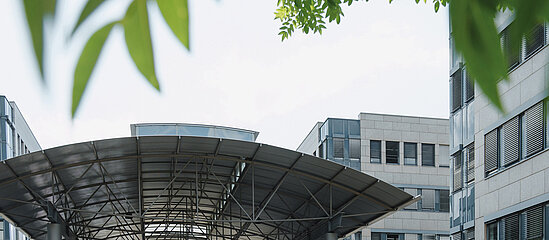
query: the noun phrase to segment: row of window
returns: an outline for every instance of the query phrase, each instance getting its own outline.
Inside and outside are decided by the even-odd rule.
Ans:
[[[453,192],[463,189],[464,183],[468,183],[474,181],[474,170],[475,166],[474,162],[475,158],[475,151],[474,142],[467,146],[462,150],[457,152],[452,156],[453,162]]]
[[[374,240],[450,240],[450,237],[448,235],[432,234],[414,234],[392,233],[380,233],[372,232],[371,239]]]
[[[540,49],[547,43],[546,36],[546,29],[545,24],[538,25],[533,28],[520,39],[514,39],[512,35],[514,24],[511,24],[505,29],[501,32],[500,37],[501,44],[504,52],[506,56],[509,69],[513,69],[514,68],[527,59]]]
[[[547,234],[548,229],[547,216],[547,206],[539,205],[520,212],[511,214],[497,220],[486,225],[486,240],[542,240]]]
[[[390,164],[400,164],[400,142],[392,141],[384,141],[385,145],[385,163]],[[403,142],[404,158],[404,165],[418,165],[418,143]],[[435,166],[435,144],[420,143],[421,147],[421,166]],[[370,163],[381,163],[382,156],[381,153],[381,149],[382,141],[378,140],[370,140]],[[448,146],[440,145],[439,148],[439,166],[449,166],[448,154]]]
[[[521,160],[529,157],[543,150],[546,146],[546,132],[548,132],[545,127],[544,121],[544,117],[547,113],[547,107],[544,107],[545,100],[536,104],[525,111],[514,117],[495,129],[487,133],[484,137],[484,152],[485,174],[488,175],[492,173],[505,168]]]
[[[452,239],[455,240],[474,240],[475,238],[475,234],[474,227],[472,227],[472,228],[464,230],[463,232],[459,232],[454,234],[452,234]],[[516,240],[518,240],[517,238]]]
[[[425,211],[438,212],[449,212],[449,190],[422,189],[410,188],[404,188],[403,190],[413,196],[421,195],[421,200],[417,202],[406,207],[405,210]]]

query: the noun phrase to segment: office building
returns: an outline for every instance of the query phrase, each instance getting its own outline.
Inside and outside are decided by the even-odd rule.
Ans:
[[[0,96],[0,162],[7,159],[32,152],[41,150],[41,148],[32,132],[26,122],[21,112],[14,101],[10,101],[4,96]],[[0,216],[0,239],[27,239],[27,236],[15,226],[4,220],[5,216]]]
[[[394,213],[386,218],[365,227],[348,236],[347,239],[390,240],[449,239],[449,196],[450,173],[448,153],[449,149],[449,120],[445,119],[377,114],[367,113],[361,113],[357,119],[343,119],[329,118],[324,122],[318,122],[296,150],[336,162],[380,179],[402,189],[412,195],[422,195],[422,200]]]
[[[528,239],[547,239],[549,228],[548,208],[549,200],[549,182],[548,123],[547,87],[549,55],[546,24],[541,24],[532,29],[517,42],[521,43],[515,49],[511,45],[510,33],[513,27],[513,14],[508,11],[497,14],[495,22],[500,35],[501,45],[507,56],[509,71],[509,81],[500,81],[497,85],[505,112],[500,111],[470,82],[466,67],[453,45],[451,36],[450,83],[450,150],[452,171],[450,225],[450,231],[454,240],[468,239],[489,240]]]

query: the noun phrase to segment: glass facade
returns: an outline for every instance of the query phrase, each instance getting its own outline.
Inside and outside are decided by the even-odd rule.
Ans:
[[[319,156],[352,168],[360,171],[361,168],[360,163],[361,150],[360,129],[360,120],[340,119],[327,119],[319,130],[319,140],[320,144],[319,149]]]
[[[207,125],[191,124],[134,124],[131,126],[132,130],[132,136],[157,136],[161,135],[166,136],[191,136],[214,137],[227,139],[231,139],[249,141],[255,141],[259,132],[257,132],[241,129]]]

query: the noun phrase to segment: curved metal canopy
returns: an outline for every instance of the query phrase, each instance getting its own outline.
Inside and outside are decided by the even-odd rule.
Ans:
[[[34,239],[45,239],[48,222],[59,222],[66,232],[65,238],[84,239],[315,239],[330,231],[342,237],[418,199],[399,189],[368,175],[327,160],[285,149],[252,142],[202,137],[152,136],[109,139],[62,146],[9,159],[0,164],[0,212]]]

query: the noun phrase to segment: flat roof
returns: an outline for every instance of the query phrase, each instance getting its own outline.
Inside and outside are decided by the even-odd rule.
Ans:
[[[420,199],[366,174],[333,162],[290,150],[253,142],[203,137],[171,136],[146,136],[108,139],[74,144],[53,148],[9,159],[0,164],[0,212],[34,239],[46,239],[46,225],[53,220],[65,223],[67,236],[85,239],[127,238],[134,239],[213,239],[306,239],[319,237],[330,231],[342,237]]]

